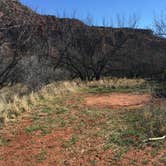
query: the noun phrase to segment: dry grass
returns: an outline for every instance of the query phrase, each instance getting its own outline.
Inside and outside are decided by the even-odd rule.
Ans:
[[[120,79],[115,78],[109,79],[111,78],[106,78],[99,81],[84,82],[78,81],[80,80],[58,82],[52,83],[40,89],[39,91],[35,92],[28,93],[28,89],[24,86],[19,84],[15,86],[11,87],[4,87],[4,88],[0,90],[0,124],[5,124],[3,123],[13,120],[15,120],[22,112],[26,112],[30,111],[39,104],[41,99],[44,100],[51,100],[55,98],[57,96],[62,96],[69,93],[74,93],[81,89],[89,87],[107,87],[111,88],[117,87],[115,88],[122,87],[138,87],[146,83],[146,81],[142,79],[128,79],[124,78]]]
[[[51,156],[53,151],[53,156],[59,156],[59,151],[63,157],[56,160],[59,161],[70,161],[73,165],[78,165],[84,161],[89,164],[102,161],[97,165],[122,165],[123,155],[127,154],[124,160],[128,157],[133,150],[138,149],[146,152],[143,148],[153,147],[152,151],[159,152],[163,148],[165,140],[160,142],[143,142],[150,137],[155,137],[164,135],[166,131],[165,123],[166,123],[165,117],[166,113],[165,109],[158,109],[158,103],[154,102],[143,107],[130,109],[126,108],[106,108],[93,106],[89,107],[81,103],[86,95],[93,95],[91,94],[83,94],[88,92],[84,89],[93,89],[93,87],[97,87],[95,92],[100,93],[97,89],[109,89],[108,93],[112,92],[111,88],[117,87],[117,93],[119,90],[132,88],[131,90],[135,89],[137,90],[145,87],[146,81],[142,80],[124,79],[105,79],[100,81],[84,82],[77,81],[65,82],[57,82],[48,85],[36,92],[32,92],[28,94],[20,95],[13,92],[13,96],[10,96],[10,100],[3,95],[2,108],[4,113],[2,117],[8,120],[13,116],[13,119],[17,119],[21,113],[31,111],[28,114],[27,124],[23,125],[25,121],[12,124],[12,130],[7,131],[14,134],[14,142],[9,139],[10,143],[10,147],[7,146],[8,141],[7,137],[0,139],[0,144],[3,144],[2,151],[6,148],[10,148],[14,153],[19,154],[25,150],[26,153],[28,146],[32,151],[31,160],[27,160],[32,162],[34,158],[41,162],[45,163],[53,159],[48,157]],[[126,165],[131,165],[131,162],[141,165],[135,161],[135,158],[145,159],[144,164],[152,159],[151,152],[148,158],[144,157],[138,155],[127,163]],[[33,146],[33,142],[39,139],[39,137],[43,140],[41,145],[42,151],[36,154],[36,146]],[[20,146],[15,145],[15,137],[17,139],[25,136],[25,131],[27,136],[25,140],[33,138],[29,141],[20,141],[22,142]],[[10,160],[11,156],[8,156],[6,152],[4,156],[4,162]],[[24,161],[24,157],[29,156],[29,152],[21,157],[21,161]],[[63,135],[70,135],[70,138],[64,140]],[[17,156],[16,154],[12,160],[17,160]],[[27,118],[26,114],[22,113],[23,117]],[[61,150],[56,151],[56,147]],[[54,137],[57,133],[58,137]],[[50,144],[48,145],[48,139]],[[136,91],[134,92],[141,93]]]
[[[85,84],[89,87],[94,87],[92,86],[101,87],[99,86],[106,87],[113,87],[117,88],[122,87],[133,87],[142,85],[146,83],[147,82],[143,79],[133,79],[121,78],[121,79],[114,77],[116,78],[109,79],[111,78],[105,78],[101,80],[97,81],[94,81],[88,82]]]

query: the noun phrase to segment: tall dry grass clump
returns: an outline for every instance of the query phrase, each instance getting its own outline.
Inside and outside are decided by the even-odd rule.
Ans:
[[[91,87],[95,86],[98,87],[102,87],[100,86],[108,88],[114,87],[116,88],[123,87],[134,87],[138,86],[138,87],[145,84],[147,82],[143,79],[134,79],[122,78],[118,78],[114,77],[116,78],[103,78],[102,80],[96,81],[86,82],[86,84],[85,82],[86,86]]]
[[[0,125],[1,125],[9,121],[16,120],[16,119],[21,113],[30,111],[39,104],[41,99],[48,100],[48,101],[53,99],[57,96],[62,96],[67,93],[72,93],[76,92],[79,85],[78,81],[65,81],[61,82],[62,81],[58,82],[52,83],[43,87],[38,91],[33,92],[29,92],[29,90],[24,86],[19,84],[15,86],[11,87],[4,87],[4,88],[0,90]]]
[[[10,120],[15,119],[15,117],[19,115],[22,112],[19,110],[24,109],[28,106],[27,105],[26,102],[25,97],[20,97],[22,96],[26,96],[28,89],[24,86],[20,84],[17,84],[17,85],[10,87],[5,87],[1,89],[0,90],[0,125]]]

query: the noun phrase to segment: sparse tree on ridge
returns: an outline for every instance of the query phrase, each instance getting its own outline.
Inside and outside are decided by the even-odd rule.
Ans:
[[[155,16],[154,18],[154,22],[155,30],[156,34],[161,37],[166,37],[166,10],[162,12],[159,16]]]

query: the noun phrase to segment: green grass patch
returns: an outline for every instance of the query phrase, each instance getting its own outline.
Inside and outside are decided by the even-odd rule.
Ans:
[[[147,165],[148,164],[150,160],[145,158],[143,158],[141,163],[144,165]]]
[[[56,114],[64,114],[68,112],[69,110],[66,108],[58,108],[56,112]]]
[[[26,128],[26,132],[31,133],[38,131],[41,131],[43,135],[44,133],[44,135],[50,133],[50,130],[48,126],[46,125],[36,124],[34,124]]]
[[[106,147],[110,147],[114,144],[117,144],[119,146],[139,146],[142,141],[145,137],[144,135],[137,131],[132,129],[127,129],[123,131],[120,131],[122,132],[112,134],[109,139],[106,145]]]
[[[100,133],[101,133],[106,136],[107,134],[107,140],[105,144],[104,149],[108,149],[112,147],[114,145],[116,145],[120,147],[130,147],[130,146],[139,148],[140,147],[144,145],[145,145],[144,140],[145,140],[152,137],[158,137],[163,136],[166,132],[166,109],[164,109],[156,107],[149,106],[149,107],[127,111],[120,112],[116,114],[109,115],[105,125],[102,126]],[[162,140],[160,141],[154,141],[146,143],[146,144],[155,148],[162,148],[162,146],[165,141],[166,140]],[[119,113],[119,118],[118,116]]]
[[[133,86],[122,86],[118,87],[114,86],[109,87],[101,86],[93,86],[82,89],[82,91],[85,91],[89,93],[110,93],[114,92],[121,93],[127,93],[132,92],[130,93],[137,92],[141,92],[139,93],[148,92],[149,90],[149,89],[148,85],[144,84],[143,85],[135,86],[131,87]]]
[[[8,144],[10,141],[11,140],[1,137],[0,140],[0,146],[3,146],[8,145]]]
[[[166,131],[166,109],[154,106],[150,106],[141,110],[140,109],[136,111],[130,112],[127,117],[128,121],[133,127],[134,128],[141,133],[145,133],[147,137],[159,137],[165,135]]]
[[[78,140],[78,137],[75,135],[73,135],[71,139],[68,140],[63,142],[62,145],[63,148],[68,148],[76,144]]]
[[[36,158],[38,162],[42,162],[47,159],[47,151],[43,150],[34,157]]]
[[[41,112],[45,113],[49,113],[48,114],[53,112],[53,110],[49,108],[44,108],[44,110],[43,108]]]
[[[164,164],[165,166],[166,164],[166,153],[160,158],[160,162]]]

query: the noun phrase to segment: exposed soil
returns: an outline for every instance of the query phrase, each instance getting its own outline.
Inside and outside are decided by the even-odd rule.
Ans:
[[[143,106],[150,102],[152,98],[151,95],[147,94],[140,94],[122,93],[111,93],[113,94],[105,95],[96,95],[85,97],[85,104],[88,106],[108,107],[114,108],[117,107],[129,107],[127,108],[139,107]]]
[[[33,123],[32,119],[28,116],[22,119],[19,123],[6,126],[0,136],[1,137],[8,141],[6,145],[0,146],[0,166],[59,166],[63,165],[74,166],[85,165],[90,166],[94,165],[98,166],[113,165],[120,166],[137,165],[141,166],[146,165],[152,166],[155,164],[160,166],[164,166],[166,159],[165,160],[166,153],[166,149],[159,149],[156,154],[156,149],[152,147],[145,147],[145,149],[137,149],[131,148],[125,153],[121,159],[117,158],[116,153],[116,149],[112,148],[103,151],[104,141],[100,136],[92,137],[76,142],[75,149],[71,147],[65,149],[63,146],[64,141],[68,141],[72,139],[73,134],[78,134],[76,130],[67,126],[53,130],[49,133],[43,136],[40,130],[33,133],[26,133],[25,128]],[[114,94],[107,94],[91,95],[87,94],[83,96],[85,104],[88,106],[92,106],[118,108],[125,107],[130,108],[137,107],[141,107],[147,104],[151,101],[151,96],[148,94],[112,93]],[[84,137],[84,132],[91,130],[99,130],[98,126],[93,126],[98,120],[102,125],[102,117],[97,117],[100,119],[93,121],[84,115],[81,116],[76,112],[75,116],[80,116],[79,118],[84,122],[91,125],[83,127],[79,134]],[[73,98],[68,104],[76,104]],[[74,116],[74,111],[67,116]],[[163,158],[163,162],[159,162],[161,158]],[[82,125],[82,123],[78,124],[75,125]]]
[[[166,150],[165,148],[161,150],[154,149],[151,147],[146,147],[145,149],[141,149],[135,150],[137,149],[132,149],[125,154],[120,162],[121,164],[121,166],[134,165],[144,166],[142,165],[150,166],[156,166],[154,165],[161,166],[165,166],[166,164]]]
[[[16,125],[16,130],[12,129],[8,130],[2,137],[9,141],[8,145],[6,146],[0,146],[0,166],[49,166],[60,165],[61,158],[65,158],[62,151],[61,146],[61,140],[67,140],[71,137],[71,133],[72,133],[71,129],[52,131],[51,133],[44,136],[41,135],[40,131],[36,132],[37,133],[30,134],[25,132],[25,127],[29,125],[31,123],[28,120],[22,121],[21,120],[20,124]],[[44,163],[41,162],[44,160]]]

